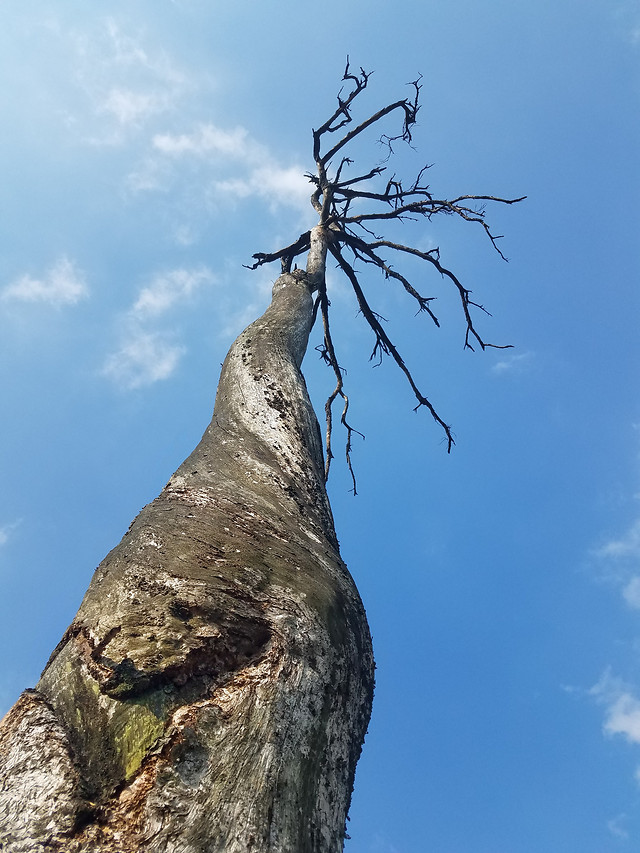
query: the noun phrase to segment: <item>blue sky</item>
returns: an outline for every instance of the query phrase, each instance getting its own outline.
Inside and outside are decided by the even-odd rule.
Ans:
[[[79,604],[93,569],[197,442],[210,417],[220,363],[233,337],[265,308],[276,269],[244,270],[252,253],[280,247],[314,222],[303,173],[312,167],[310,131],[331,113],[345,58],[374,71],[363,110],[406,95],[405,82],[424,74],[423,104],[413,150],[400,151],[399,171],[431,162],[430,184],[441,196],[472,192],[529,197],[520,207],[492,210],[489,217],[511,262],[505,265],[478,231],[450,220],[416,224],[406,238],[417,245],[440,245],[443,259],[493,314],[478,321],[487,341],[515,344],[515,349],[464,353],[464,327],[455,302],[440,279],[412,269],[425,294],[437,296],[443,327],[436,331],[389,283],[367,275],[367,292],[430,398],[454,429],[458,443],[449,457],[436,426],[425,414],[414,414],[411,393],[391,362],[373,370],[368,361],[371,339],[342,281],[331,274],[335,338],[352,402],[352,423],[367,436],[353,450],[360,495],[353,499],[344,465],[334,462],[330,490],[342,549],[368,609],[378,664],[374,713],[358,772],[346,850],[352,853],[538,853],[542,850],[594,853],[637,850],[640,840],[640,413],[638,401],[640,66],[640,5],[634,0],[351,2],[120,0],[108,4],[33,1],[2,5],[0,335],[3,440],[0,447],[0,713],[36,678]],[[315,355],[316,330],[304,369],[319,411],[332,379]],[[360,162],[368,168],[381,156],[373,144]]]

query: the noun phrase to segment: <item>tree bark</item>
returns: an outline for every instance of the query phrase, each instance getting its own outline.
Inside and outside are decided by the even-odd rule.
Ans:
[[[54,851],[224,853],[335,853],[342,850],[346,817],[357,762],[370,714],[373,686],[373,657],[364,608],[340,554],[324,483],[321,435],[300,369],[312,322],[313,269],[282,275],[274,285],[271,306],[233,344],[223,366],[212,420],[198,446],[171,478],[159,497],[141,511],[119,544],[98,567],[76,617],[52,655],[35,690],[26,690],[0,726],[0,849],[13,853]]]

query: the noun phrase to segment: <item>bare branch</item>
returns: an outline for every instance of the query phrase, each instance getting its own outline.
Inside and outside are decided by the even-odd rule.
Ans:
[[[512,345],[498,345],[489,343],[483,340],[475,328],[469,309],[471,306],[476,307],[491,317],[490,313],[481,305],[472,301],[470,297],[471,291],[465,288],[454,274],[439,262],[439,250],[432,250],[426,252],[410,247],[384,240],[380,240],[367,245],[371,251],[383,246],[418,257],[432,264],[441,275],[449,279],[455,286],[459,294],[467,326],[465,337],[465,348],[474,350],[469,338],[474,338],[482,349],[491,348],[502,349],[511,348]]]
[[[410,103],[405,99],[386,106],[371,116],[347,134],[326,153],[320,159],[323,165],[329,163],[333,156],[353,139],[369,127],[376,123],[386,116],[398,109],[403,109],[405,112],[405,117]]]
[[[404,243],[392,241],[372,230],[374,223],[398,222],[403,223],[425,219],[430,221],[438,215],[454,216],[480,226],[501,258],[507,260],[497,244],[502,237],[492,231],[485,217],[487,204],[514,205],[526,197],[506,198],[491,195],[467,194],[450,199],[435,197],[424,178],[430,165],[423,166],[411,181],[405,181],[394,173],[383,177],[387,167],[378,165],[354,177],[348,177],[353,160],[343,152],[337,168],[331,165],[334,158],[364,133],[390,117],[402,116],[396,133],[383,133],[378,141],[389,149],[387,159],[394,154],[395,142],[412,143],[412,133],[420,107],[421,77],[412,82],[414,96],[389,103],[356,124],[353,118],[354,102],[368,86],[371,74],[361,68],[354,74],[347,58],[336,110],[313,134],[313,155],[317,171],[307,175],[313,185],[311,204],[317,214],[326,245],[354,292],[361,313],[375,336],[370,360],[380,360],[388,354],[404,374],[418,402],[417,409],[425,406],[444,431],[449,452],[454,443],[452,431],[419,388],[403,358],[383,327],[380,316],[369,303],[359,274],[345,257],[343,249],[348,248],[355,260],[376,268],[390,281],[397,282],[439,328],[440,323],[432,308],[434,297],[424,297],[405,274],[383,257],[379,250],[388,249],[400,256],[410,255],[424,261],[451,284],[460,301],[466,326],[464,345],[466,349],[507,348],[486,342],[474,324],[473,309],[489,314],[482,304],[472,299],[472,291],[463,285],[456,275],[441,262],[439,248],[424,251]],[[337,360],[330,327],[330,304],[327,298],[322,261],[313,282],[319,289],[318,309],[322,317],[324,336],[321,355],[334,372],[336,384],[326,403],[326,477],[333,457],[331,445],[333,403],[339,396],[345,404],[340,420],[347,431],[346,457],[355,493],[356,484],[351,463],[351,441],[354,430],[346,420],[349,402],[343,388],[343,373]],[[279,259],[284,270],[290,270],[293,259],[311,248],[311,232],[307,231],[287,247],[276,252],[255,254],[253,268]],[[323,151],[326,136],[338,134],[339,139]]]
[[[381,269],[387,278],[392,278],[401,282],[404,288],[418,303],[420,312],[425,311],[431,318],[437,327],[440,327],[439,320],[428,305],[435,297],[424,297],[419,294],[407,279],[388,265],[374,250],[374,246],[385,245],[384,241],[378,241],[373,245],[367,243],[359,238],[346,235],[345,242],[352,250],[356,256],[368,263],[372,263]],[[391,248],[395,248],[392,244]]]
[[[272,253],[255,253],[251,256],[256,260],[254,264],[250,265],[243,265],[248,269],[254,270],[263,265],[281,259],[285,262],[291,263],[292,259],[309,249],[310,245],[310,237],[311,231],[306,231],[295,242],[284,248]]]
[[[369,180],[387,170],[385,167],[375,167],[370,172],[365,175],[359,176],[343,182],[336,182],[335,186],[336,190],[341,190],[354,184],[362,181]]]
[[[371,358],[375,357],[377,353],[390,354],[407,379],[418,401],[415,411],[423,405],[428,409],[434,419],[444,430],[447,440],[447,452],[450,452],[452,447],[455,443],[451,429],[438,414],[429,400],[418,388],[410,371],[396,348],[390,340],[375,314],[371,309],[362,290],[355,271],[342,255],[337,245],[333,244],[328,247],[336,259],[339,265],[351,283],[357,298],[361,312],[374,332],[376,340]]]
[[[326,430],[325,435],[325,483],[328,479],[332,457],[332,407],[335,400],[339,395],[343,399],[344,405],[341,415],[341,422],[347,431],[347,435],[345,447],[345,455],[353,486],[352,490],[355,497],[357,493],[357,484],[351,460],[351,435],[355,432],[364,439],[364,435],[350,426],[346,419],[349,406],[349,400],[343,388],[343,372],[339,365],[335,351],[330,329],[329,312],[329,302],[326,292],[326,286],[320,289],[319,301],[324,333],[324,345],[319,350],[324,361],[333,369],[337,384],[325,403]]]
[[[367,86],[371,75],[360,68],[360,75],[354,75],[350,73],[349,57],[347,57],[346,65],[342,80],[349,81],[354,85],[351,91],[343,100],[342,95],[343,89],[338,94],[338,107],[329,119],[317,130],[313,130],[314,146],[314,159],[317,163],[320,158],[320,151],[321,137],[326,133],[334,133],[352,121],[350,113],[350,106],[353,101]]]

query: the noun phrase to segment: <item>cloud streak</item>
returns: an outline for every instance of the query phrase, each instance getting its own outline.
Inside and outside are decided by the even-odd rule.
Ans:
[[[533,357],[533,352],[525,352],[523,353],[514,354],[502,359],[492,366],[491,371],[497,375],[503,375],[520,373],[525,369]]]
[[[629,839],[629,833],[623,824],[628,820],[627,815],[623,813],[608,821],[607,824],[607,828],[613,837],[625,840]]]
[[[207,267],[200,266],[192,269],[178,268],[157,274],[141,289],[131,307],[121,319],[120,345],[105,361],[101,374],[123,390],[133,390],[167,379],[175,372],[187,348],[177,340],[177,333],[171,328],[157,328],[156,324],[178,306],[188,304],[202,288],[213,283],[216,279]]]
[[[65,256],[61,256],[54,265],[39,278],[35,278],[28,274],[23,275],[6,286],[0,293],[0,298],[6,302],[47,303],[53,305],[72,305],[88,297],[89,293],[84,274],[80,271],[75,263]]]
[[[224,130],[210,123],[200,125],[192,134],[157,134],[152,141],[153,148],[157,151],[168,156],[177,157],[188,155],[200,157],[206,157],[216,154],[243,161],[261,160],[264,150],[262,146],[250,139],[248,132],[245,128],[237,127],[231,130]]]
[[[99,111],[113,116],[120,126],[138,125],[151,116],[169,108],[170,100],[165,94],[161,93],[138,92],[121,88],[113,88],[107,94],[99,108]]]
[[[59,33],[62,38],[69,38],[74,61],[73,66],[75,84],[82,93],[89,108],[88,112],[70,116],[75,121],[79,117],[90,129],[84,141],[96,145],[123,145],[128,139],[131,132],[140,130],[152,119],[175,110],[193,86],[187,74],[183,72],[161,51],[151,52],[144,46],[142,36],[126,33],[113,17],[100,20],[91,31]]]
[[[170,336],[160,332],[149,332],[139,328],[131,328],[128,334],[118,350],[107,358],[102,373],[106,377],[125,390],[133,390],[169,378],[175,371],[181,358],[185,351],[185,347],[171,342]]]
[[[14,522],[5,524],[0,527],[0,547],[6,545],[9,541],[14,531],[20,524],[22,520],[19,520]]]
[[[161,315],[178,303],[189,300],[202,286],[213,283],[214,277],[208,268],[202,266],[195,269],[176,269],[157,275],[148,286],[142,288],[131,310],[132,314],[140,318],[152,317]]]
[[[608,737],[622,738],[633,747],[640,746],[640,688],[613,675],[609,667],[591,689],[588,694],[604,708],[602,731]],[[626,605],[633,610],[640,610],[640,518],[631,523],[623,535],[611,539],[592,551],[592,556],[605,566],[609,578],[618,588]],[[615,821],[608,826],[610,831],[621,838],[626,837],[626,830]],[[640,785],[640,763],[635,770],[635,780]]]
[[[238,201],[251,197],[258,197],[266,201],[273,210],[282,205],[305,211],[310,210],[309,199],[312,190],[301,165],[284,165],[263,145],[252,138],[246,128],[239,127],[224,129],[210,122],[198,125],[191,133],[170,133],[156,134],[151,142],[152,153],[140,167],[129,176],[129,187],[135,191],[164,189],[167,182],[173,183],[178,175],[197,173],[197,182],[201,193],[210,200]]]
[[[640,701],[634,688],[630,685],[612,675],[608,669],[596,684],[590,689],[589,694],[605,707],[605,716],[603,724],[603,731],[608,736],[621,735],[630,743],[640,745]]]
[[[607,559],[640,558],[640,518],[634,522],[623,536],[618,539],[614,539],[597,549],[596,556]]]

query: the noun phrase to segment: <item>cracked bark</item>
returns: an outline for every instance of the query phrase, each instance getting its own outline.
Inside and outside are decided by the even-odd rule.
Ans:
[[[284,273],[275,283],[270,308],[235,341],[223,365],[212,420],[199,445],[174,474],[158,498],[141,511],[118,546],[100,564],[74,620],[51,657],[35,690],[25,692],[0,726],[0,849],[13,853],[61,851],[196,853],[267,851],[326,853],[341,850],[356,764],[370,715],[373,684],[373,656],[365,614],[356,588],[341,558],[325,488],[321,436],[300,369],[312,321],[312,286],[324,259],[322,244],[307,272]]]

